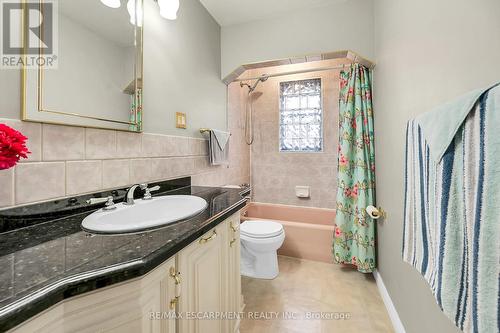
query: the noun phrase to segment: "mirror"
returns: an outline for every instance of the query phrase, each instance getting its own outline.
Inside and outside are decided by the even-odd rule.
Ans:
[[[23,68],[23,96],[22,119],[32,121],[142,132],[142,109],[143,25],[142,0],[122,0],[119,8],[113,8],[103,4],[110,1],[90,0],[59,0],[54,8],[55,24],[57,47],[54,51],[57,62],[53,67],[42,65]],[[24,31],[22,36],[28,36],[29,31],[23,23]],[[42,44],[39,48],[41,56],[45,48]],[[23,47],[27,50],[26,41]]]

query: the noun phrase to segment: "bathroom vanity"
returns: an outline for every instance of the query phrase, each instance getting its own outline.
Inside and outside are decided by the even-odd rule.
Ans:
[[[239,210],[246,204],[238,189],[228,189],[188,186],[165,192],[159,195],[172,195],[187,194],[202,197],[209,203],[207,209],[196,217],[161,228],[134,234],[112,235],[94,235],[81,230],[80,223],[90,212],[82,213],[0,234],[2,258],[12,258],[12,271],[0,274],[1,286],[9,286],[10,295],[3,295],[0,304],[0,331],[21,332],[189,332],[213,333],[238,331],[239,322],[238,315],[242,307],[240,269],[240,259]],[[25,236],[15,244],[15,236]]]

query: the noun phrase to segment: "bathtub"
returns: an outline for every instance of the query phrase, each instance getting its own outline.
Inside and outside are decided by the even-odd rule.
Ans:
[[[285,232],[285,240],[283,245],[277,252],[281,255],[331,263],[332,261],[332,246],[334,229],[335,213],[335,209],[330,209],[303,207],[275,204],[251,202],[242,211],[241,221],[263,219],[276,221],[283,225]]]

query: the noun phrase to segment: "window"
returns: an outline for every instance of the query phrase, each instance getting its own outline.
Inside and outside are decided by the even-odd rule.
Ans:
[[[321,101],[321,79],[309,79],[307,80],[280,82],[280,151],[285,152],[321,152],[323,148],[322,104]]]

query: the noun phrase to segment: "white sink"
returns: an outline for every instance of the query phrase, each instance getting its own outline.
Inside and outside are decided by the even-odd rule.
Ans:
[[[82,227],[87,230],[102,233],[117,233],[136,232],[156,227],[165,225],[194,216],[203,211],[207,206],[207,202],[202,198],[196,196],[182,195],[170,195],[172,196],[155,197],[150,200],[136,200],[134,205],[115,204],[116,208],[108,211],[101,209],[93,213],[85,218],[82,223]]]

